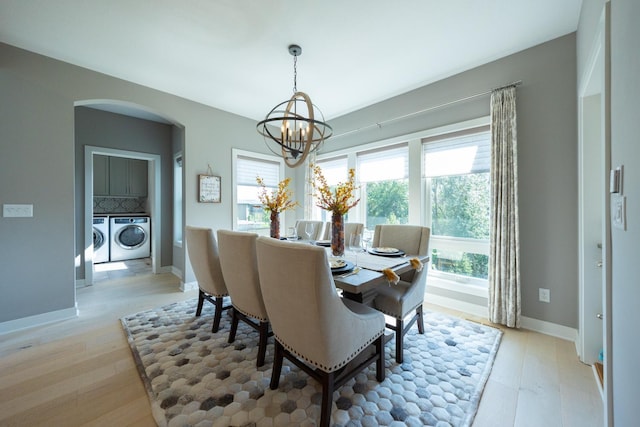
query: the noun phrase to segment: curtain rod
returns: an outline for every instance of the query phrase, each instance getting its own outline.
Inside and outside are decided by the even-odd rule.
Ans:
[[[441,104],[417,111],[393,118],[389,119],[342,133],[337,135],[333,135],[332,138],[333,139],[349,134],[361,131],[370,128],[376,127],[380,128],[384,125],[410,117],[428,112],[437,109],[458,103],[466,101],[490,94],[497,90],[518,86],[522,84],[522,80],[519,80],[499,87],[493,88],[491,90],[480,93],[463,98]]]

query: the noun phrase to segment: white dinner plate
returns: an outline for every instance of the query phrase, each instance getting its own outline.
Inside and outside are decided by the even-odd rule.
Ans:
[[[384,253],[389,254],[396,253],[400,252],[400,250],[396,248],[388,247],[378,247],[376,248],[372,248],[372,251],[380,253]]]
[[[332,269],[345,267],[346,263],[344,260],[338,259],[333,259],[329,261],[329,262]]]

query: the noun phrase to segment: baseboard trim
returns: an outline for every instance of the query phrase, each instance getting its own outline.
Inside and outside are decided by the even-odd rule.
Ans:
[[[480,317],[488,318],[488,311],[487,307],[482,306],[439,295],[429,294],[426,297],[427,302],[442,306],[451,309],[456,310]]]
[[[171,268],[171,271],[170,272],[177,277],[181,279],[182,279],[182,271],[174,266],[173,265],[169,268]]]
[[[578,339],[578,333],[577,329],[523,316],[521,318],[521,327],[523,328],[576,343]],[[427,301],[431,303],[470,314],[479,317],[488,318],[488,311],[487,307],[482,306],[438,295],[428,294]]]
[[[188,282],[186,283],[181,281],[180,284],[180,290],[184,292],[195,290],[199,289],[198,288],[198,286],[197,281]]]
[[[15,332],[21,330],[56,322],[66,320],[77,317],[79,313],[78,312],[77,305],[75,307],[36,315],[0,323],[0,335]]]
[[[575,343],[578,338],[578,333],[577,329],[572,328],[556,324],[549,322],[522,316],[521,323],[522,328],[531,330],[573,342]]]

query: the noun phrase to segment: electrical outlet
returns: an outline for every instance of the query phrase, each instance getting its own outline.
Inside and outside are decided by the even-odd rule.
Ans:
[[[547,303],[550,303],[550,290],[545,288],[539,288],[539,301]]]

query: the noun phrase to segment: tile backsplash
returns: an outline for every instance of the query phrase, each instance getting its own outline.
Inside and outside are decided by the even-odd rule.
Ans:
[[[93,197],[93,212],[102,214],[117,213],[144,213],[148,212],[147,205],[147,198],[143,197],[139,198],[129,198],[99,197]]]

